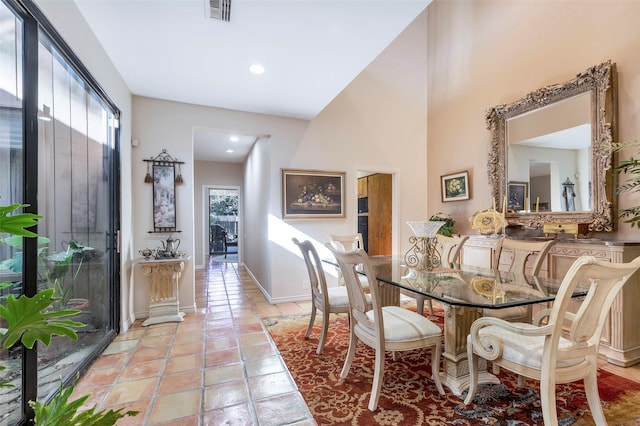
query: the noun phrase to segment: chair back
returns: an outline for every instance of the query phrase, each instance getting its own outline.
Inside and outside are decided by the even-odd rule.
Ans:
[[[441,261],[442,265],[454,263],[459,263],[461,251],[465,242],[469,239],[469,236],[454,237],[450,237],[438,234],[436,239],[437,243],[437,248],[440,254]]]
[[[317,302],[323,303],[320,305],[328,308],[329,304],[326,279],[320,258],[315,248],[311,242],[307,240],[300,242],[297,238],[292,238],[292,240],[299,248],[304,259],[309,277],[310,286],[312,293],[313,301],[317,307]]]
[[[550,366],[555,365],[554,358],[563,359],[579,358],[589,354],[596,356],[602,330],[614,299],[632,274],[640,268],[640,256],[628,263],[615,263],[599,260],[592,256],[582,256],[575,261],[565,276],[559,289],[549,316],[549,324],[553,324],[554,329],[550,339],[545,342],[545,357],[549,357],[551,361]],[[578,284],[590,286],[588,292],[575,314],[567,312],[569,302]],[[570,327],[565,337],[576,344],[558,349],[558,342],[564,327]],[[571,356],[571,351],[577,355]]]
[[[501,237],[497,245],[494,264],[494,269],[510,272],[518,272],[529,275],[538,275],[543,264],[547,254],[556,240],[535,241],[510,239],[505,237]],[[527,273],[526,269],[528,261],[534,256],[536,256],[531,266],[531,270]],[[506,261],[507,257],[505,252],[511,253],[511,259]]]
[[[341,235],[337,235],[331,234],[330,237],[332,242],[336,242],[340,244],[339,249],[340,247],[345,251],[353,251],[357,249],[364,249],[363,237],[361,233],[355,233],[357,234]]]
[[[353,326],[359,325],[370,330],[375,334],[384,338],[383,332],[382,315],[379,291],[378,286],[373,283],[377,283],[376,276],[368,256],[364,250],[360,249],[349,251],[343,250],[340,244],[336,242],[330,242],[325,245],[334,255],[338,263],[346,285],[349,299],[350,309],[350,318],[354,322]],[[370,285],[371,304],[369,303],[358,272],[359,269],[363,271]],[[374,319],[373,322],[367,314],[372,308],[374,312]]]

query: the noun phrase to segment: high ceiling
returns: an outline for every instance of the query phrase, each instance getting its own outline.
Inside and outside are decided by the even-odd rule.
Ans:
[[[74,0],[133,94],[186,103],[303,119],[312,119],[339,93],[423,11],[432,0],[232,0],[230,22],[208,18],[209,0]],[[198,129],[195,134],[197,159],[241,162],[255,139],[255,135],[238,135],[246,143],[236,143],[234,156],[224,156],[231,136],[223,129]],[[265,73],[254,76],[248,67],[255,62],[264,65]]]

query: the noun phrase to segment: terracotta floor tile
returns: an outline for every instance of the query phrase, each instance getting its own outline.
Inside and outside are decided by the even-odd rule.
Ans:
[[[149,421],[151,424],[180,419],[195,415],[200,412],[201,404],[201,391],[198,389],[164,395],[157,398],[153,404]]]
[[[127,364],[133,353],[134,352],[119,352],[121,353],[107,354],[104,353],[92,364],[91,369],[109,368],[113,366],[122,366]]]
[[[88,384],[93,387],[113,384],[121,371],[121,366],[115,365],[110,367],[97,369],[92,369],[83,376],[82,381]]]
[[[193,369],[202,370],[203,368],[203,356],[200,352],[200,354],[193,354],[181,356],[171,357],[167,360],[166,366],[164,372],[166,374],[171,374],[184,371],[195,370]]]
[[[233,380],[242,380],[245,376],[245,372],[242,363],[232,363],[228,364],[219,365],[205,369],[205,386],[222,383]]]
[[[140,341],[140,347],[165,347],[171,344],[174,338],[174,335],[150,335],[143,337]]]
[[[233,335],[226,335],[219,337],[210,337],[207,339],[206,350],[209,351],[214,351],[237,348],[237,338]]]
[[[202,426],[217,426],[221,425],[236,426],[252,426],[258,424],[250,405],[245,403],[229,407],[204,412]]]
[[[181,418],[171,421],[167,422],[163,422],[157,426],[198,426],[200,421],[200,415],[194,415],[190,416]]]
[[[124,341],[113,342],[108,346],[102,354],[103,356],[105,355],[116,354],[126,352],[133,352],[137,347],[140,341],[136,340],[122,340]]]
[[[135,352],[131,358],[130,363],[161,359],[163,359],[167,356],[168,352],[168,347],[148,347],[144,348],[140,348]]]
[[[288,393],[295,392],[297,389],[292,380],[288,372],[281,372],[272,374],[257,376],[249,378],[249,386],[252,399],[257,400]]]
[[[123,370],[119,382],[123,382],[136,380],[153,377],[160,376],[165,365],[165,359],[159,359],[157,360],[143,361],[130,364]]]
[[[240,349],[242,356],[243,360],[248,360],[257,358],[261,358],[272,355],[276,355],[277,351],[273,345],[269,343],[265,343],[263,344],[243,346]]]
[[[208,367],[219,364],[225,364],[234,362],[238,362],[241,360],[240,351],[236,348],[234,349],[230,349],[219,351],[207,352],[205,355],[205,366]]]
[[[249,394],[247,384],[244,380],[235,380],[206,387],[204,393],[204,410],[206,411],[239,404],[249,401]]]
[[[280,356],[269,356],[244,361],[247,377],[251,377],[259,375],[268,374],[284,371],[286,368]]]
[[[197,342],[202,342],[204,338],[204,334],[202,330],[193,330],[184,332],[180,331],[175,337],[174,344],[185,344]]]
[[[111,409],[116,410],[123,407],[123,412],[132,411],[138,411],[139,413],[135,416],[127,416],[117,421],[117,426],[138,426],[147,424],[145,420],[148,414],[151,404],[151,398],[146,400],[142,400],[129,402],[122,404],[104,407],[106,409]]]
[[[154,396],[155,390],[159,381],[159,377],[151,378],[128,382],[117,383],[110,392],[105,400],[105,405],[109,406],[111,405],[122,404],[139,400],[150,399]]]
[[[117,337],[108,348],[94,363],[76,387],[76,394],[94,393],[85,406],[98,404],[100,408],[136,410],[142,411],[138,416],[118,420],[118,426],[135,426],[276,425],[283,424],[305,426],[315,424],[261,320],[261,316],[280,315],[284,312],[309,311],[309,303],[288,303],[284,305],[270,305],[245,271],[229,264],[217,264],[210,270],[196,270],[197,313],[188,313],[183,322],[156,324],[147,327],[141,326],[142,320],[136,320],[128,332]]]
[[[301,396],[295,393],[287,394],[261,400],[255,402],[256,415],[261,426],[275,426],[282,425],[286,419],[287,424],[297,420],[300,421],[308,417],[308,409]]]
[[[204,343],[202,338],[201,341],[185,343],[183,344],[175,344],[171,347],[169,355],[170,357],[174,357],[187,355],[198,354],[202,354],[204,347]]]
[[[202,388],[203,374],[202,370],[192,370],[169,375],[165,375],[161,378],[160,385],[158,389],[158,394],[162,395],[170,393],[180,392],[193,389],[198,389]]]

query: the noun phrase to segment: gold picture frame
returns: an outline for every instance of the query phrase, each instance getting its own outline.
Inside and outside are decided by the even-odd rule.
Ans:
[[[283,219],[308,218],[345,218],[344,204],[345,196],[344,185],[346,172],[282,169],[282,213]]]

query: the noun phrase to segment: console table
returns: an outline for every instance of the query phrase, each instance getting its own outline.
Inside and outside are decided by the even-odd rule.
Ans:
[[[640,296],[640,273],[636,273],[628,281],[614,300],[609,315],[602,332],[599,351],[600,357],[612,364],[625,367],[640,363],[640,325],[637,320],[637,301]],[[562,279],[575,260],[580,256],[585,255],[593,256],[599,259],[615,263],[629,262],[640,255],[640,242],[611,241],[594,238],[581,239],[567,238],[560,238],[550,250],[543,264],[540,274],[551,278]],[[494,260],[493,256],[498,238],[491,236],[472,235],[463,247],[462,256],[462,263],[492,268]],[[574,311],[578,306],[577,302],[568,308]]]
[[[180,278],[186,262],[190,261],[191,255],[178,258],[138,258],[132,262],[141,266],[143,274],[147,277],[147,281],[149,286],[149,317],[141,324],[144,326],[167,322],[179,322],[183,321],[184,313],[179,311],[179,306],[178,291]]]

